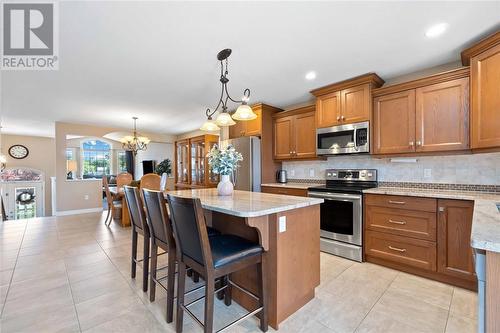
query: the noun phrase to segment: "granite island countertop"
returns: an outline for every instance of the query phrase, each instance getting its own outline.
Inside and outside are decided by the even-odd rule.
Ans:
[[[322,203],[324,199],[273,194],[235,190],[232,196],[218,196],[217,189],[212,188],[210,189],[199,189],[171,191],[165,192],[175,196],[194,198],[200,198],[203,209],[206,209],[240,217],[257,217],[310,206]]]
[[[392,187],[379,187],[362,191],[368,194],[379,194],[409,196],[436,198],[466,200],[470,200],[474,201],[474,207],[471,236],[471,246],[476,249],[496,252],[500,252],[500,213],[496,205],[500,203],[500,193],[475,192],[471,191],[438,190],[432,189],[423,189]]]

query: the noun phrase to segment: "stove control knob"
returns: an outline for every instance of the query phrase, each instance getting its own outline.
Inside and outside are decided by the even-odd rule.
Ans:
[[[332,175],[332,173],[328,172],[327,173],[327,177],[331,177]]]
[[[366,177],[366,172],[364,171],[363,170],[360,174],[361,177]]]
[[[373,177],[373,173],[368,173],[368,177]]]

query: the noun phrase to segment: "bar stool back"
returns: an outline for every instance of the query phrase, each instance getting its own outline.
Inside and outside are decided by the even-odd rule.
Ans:
[[[183,328],[183,313],[186,312],[203,328],[205,333],[213,331],[214,304],[214,294],[220,291],[234,286],[241,290],[258,301],[260,307],[256,309],[221,329],[221,331],[255,314],[260,312],[260,327],[263,332],[267,331],[268,326],[266,280],[266,265],[262,247],[238,236],[230,235],[218,235],[209,237],[200,200],[196,198],[186,198],[169,195],[167,200],[170,208],[170,215],[177,244],[178,278],[176,332],[181,333]],[[205,301],[204,324],[187,308],[200,299],[185,305],[184,299],[186,267],[190,267],[205,279]],[[256,264],[260,278],[258,282],[259,296],[254,295],[250,292],[227,279],[228,285],[223,285],[219,290],[215,291],[215,280],[248,267]]]
[[[130,217],[132,229],[132,234],[131,277],[135,279],[136,273],[136,264],[141,261],[143,265],[143,291],[146,292],[148,288],[149,262],[150,236],[150,231],[145,218],[143,209],[142,200],[140,197],[138,187],[124,186],[124,193]],[[143,260],[137,260],[137,252],[138,234],[143,235]]]

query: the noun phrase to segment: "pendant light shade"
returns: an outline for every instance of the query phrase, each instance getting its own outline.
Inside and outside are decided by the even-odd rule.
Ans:
[[[216,124],[219,126],[231,126],[236,124],[229,114],[230,113],[224,112],[220,112],[216,119]]]
[[[253,111],[251,107],[246,104],[243,104],[238,107],[236,111],[232,116],[233,120],[243,121],[247,121],[252,120],[257,118],[257,116]]]
[[[211,132],[218,131],[221,129],[211,117],[200,127],[200,130],[205,131]]]

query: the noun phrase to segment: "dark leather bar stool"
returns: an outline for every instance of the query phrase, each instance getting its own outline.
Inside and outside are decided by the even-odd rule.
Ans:
[[[179,270],[178,279],[176,327],[176,332],[181,333],[183,328],[183,315],[185,310],[198,324],[204,328],[204,332],[213,332],[214,304],[214,294],[222,290],[227,290],[231,287],[235,287],[257,300],[259,304],[258,308],[224,327],[220,331],[228,328],[247,318],[260,312],[260,329],[265,333],[268,328],[266,274],[266,268],[265,257],[261,246],[235,235],[221,235],[209,237],[206,229],[206,225],[200,200],[198,199],[185,198],[168,195],[168,202],[170,209],[170,215],[176,240]],[[259,276],[259,296],[255,295],[225,278],[228,283],[219,289],[215,291],[215,279],[224,278],[232,273],[256,264]],[[184,304],[185,276],[187,265],[200,274],[206,281],[205,296],[197,299],[188,304]],[[197,302],[205,298],[204,324],[187,308]]]
[[[142,262],[143,266],[143,291],[147,293],[148,287],[149,264],[150,238],[150,231],[145,219],[142,202],[137,188],[130,186],[124,186],[124,193],[130,217],[132,229],[132,246],[131,279],[136,277],[136,264]],[[137,252],[138,234],[143,235],[143,259],[139,260],[137,258]]]
[[[152,190],[142,189],[146,214],[151,236],[151,262],[150,285],[150,300],[152,303],[155,299],[156,285],[157,283],[167,291],[167,313],[166,320],[169,324],[173,319],[173,313],[174,291],[176,260],[176,247],[170,220],[167,209],[167,204],[163,192]],[[163,249],[168,255],[168,259],[167,266],[158,268],[157,260],[158,256],[158,248]],[[157,271],[167,268],[167,275],[157,279]],[[207,231],[210,236],[219,235],[218,231],[212,228],[208,228]],[[194,292],[204,286],[190,290],[187,294]],[[167,279],[167,286],[164,286],[162,281]]]

